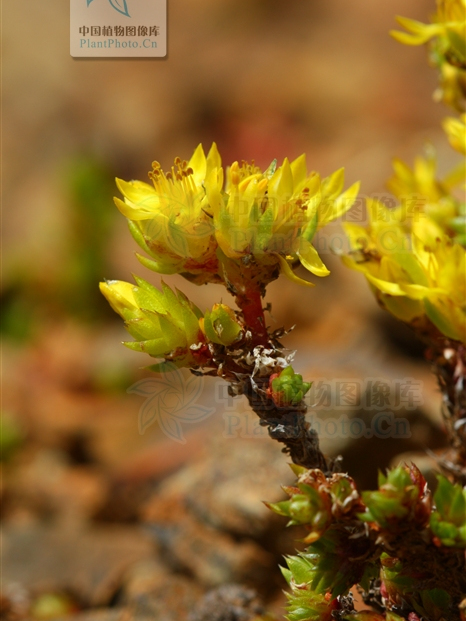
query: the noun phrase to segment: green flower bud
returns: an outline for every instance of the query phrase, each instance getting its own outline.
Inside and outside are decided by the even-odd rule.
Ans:
[[[280,371],[282,373],[271,376],[269,388],[270,395],[277,405],[282,406],[298,404],[309,390],[312,384],[308,382],[304,382],[301,375],[295,373],[291,365]]]
[[[204,316],[200,321],[201,328],[208,340],[214,343],[226,346],[232,345],[236,341],[240,339],[242,334],[242,326],[238,321],[233,310],[224,304],[215,304],[210,312],[207,311]]]
[[[406,466],[393,469],[385,476],[380,472],[379,477],[379,490],[363,492],[361,496],[366,507],[366,513],[360,514],[360,519],[367,522],[372,522],[383,528],[387,528],[392,522],[402,520],[409,520],[421,526],[425,526],[429,520],[431,508],[431,502],[430,493],[424,478],[418,469],[413,464],[410,469]]]
[[[332,613],[340,607],[337,598],[333,598],[327,591],[321,592],[313,586],[319,577],[313,562],[304,555],[286,557],[287,568],[282,567],[281,570],[291,589],[291,594],[287,594],[288,601],[287,608],[288,614],[286,618],[290,621],[330,621],[334,618]]]
[[[466,547],[466,489],[457,484],[453,484],[444,477],[439,474],[438,479],[439,483],[434,496],[434,500],[437,510],[433,512],[430,521],[430,528],[438,543],[451,547]]]
[[[312,503],[310,498],[308,496],[301,494],[296,494],[291,498],[289,509],[290,516],[296,524],[308,524],[314,521],[315,517],[315,508]]]

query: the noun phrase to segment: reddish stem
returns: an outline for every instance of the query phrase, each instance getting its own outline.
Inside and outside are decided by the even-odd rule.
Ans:
[[[236,297],[236,302],[239,308],[241,309],[246,326],[251,332],[254,346],[260,345],[267,346],[269,341],[265,322],[265,318],[262,306],[262,300],[260,292],[254,289],[248,289],[245,293]]]

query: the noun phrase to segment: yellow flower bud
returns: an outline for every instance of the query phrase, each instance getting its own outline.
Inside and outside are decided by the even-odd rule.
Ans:
[[[179,291],[175,293],[162,281],[162,292],[142,279],[136,277],[137,286],[121,281],[108,281],[100,284],[101,291],[116,312],[124,319],[127,330],[136,340],[124,343],[128,348],[145,353],[157,358],[162,358],[179,366],[197,366],[195,355],[190,347],[204,341],[199,326],[199,320],[202,316],[201,311],[196,307]]]

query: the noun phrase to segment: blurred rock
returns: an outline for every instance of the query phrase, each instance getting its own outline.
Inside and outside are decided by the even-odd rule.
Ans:
[[[263,584],[273,564],[273,558],[258,545],[252,541],[235,541],[232,537],[201,522],[188,511],[183,496],[172,494],[170,495],[155,495],[145,508],[143,517],[159,546],[161,555],[172,568],[190,572],[203,586],[215,586],[228,582],[243,581],[249,584]]]
[[[30,594],[23,586],[17,583],[12,583],[6,584],[3,582],[1,591],[0,602],[0,618],[4,621],[19,621],[27,619],[29,607],[30,607]]]
[[[129,616],[129,614],[121,609],[103,609],[101,610],[90,610],[71,617],[69,616],[59,618],[55,621],[133,621],[133,618]]]
[[[5,587],[12,583],[17,583],[34,592],[54,592],[67,591],[73,594],[83,603],[90,606],[104,605],[109,602],[119,587],[125,571],[135,562],[150,558],[153,553],[153,541],[138,528],[108,526],[104,529],[99,528],[76,530],[50,525],[17,526],[7,525],[3,529],[2,568],[2,582]]]
[[[23,456],[23,460],[16,464],[16,468],[8,473],[5,479],[7,492],[6,518],[11,521],[17,512],[25,509],[38,516],[54,517],[64,521],[80,522],[95,513],[102,503],[107,489],[107,482],[103,473],[92,467],[70,465],[68,457],[62,450],[44,448]]]
[[[274,514],[266,508],[262,501],[275,502],[284,498],[284,494],[280,486],[291,483],[295,478],[287,464],[288,459],[281,451],[281,445],[269,439],[265,430],[261,429],[265,434],[257,439],[247,439],[236,437],[210,442],[203,458],[172,476],[164,482],[157,493],[159,500],[176,496],[183,497],[188,507],[201,521],[218,529],[242,536],[259,538],[277,522]],[[257,417],[253,414],[252,421],[257,422]]]
[[[188,618],[188,621],[253,621],[257,616],[265,613],[265,610],[256,593],[252,590],[236,584],[228,584],[222,586],[207,593],[203,599],[195,608]]]
[[[158,561],[152,560],[138,563],[131,568],[125,578],[122,593],[122,598],[127,610],[131,615],[131,619],[142,621],[184,621],[203,593],[200,587],[187,577],[170,573],[167,568]]]

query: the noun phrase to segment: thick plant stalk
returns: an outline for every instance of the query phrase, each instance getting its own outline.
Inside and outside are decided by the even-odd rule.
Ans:
[[[284,452],[288,453],[295,464],[311,469],[318,468],[328,475],[331,471],[331,464],[326,459],[319,447],[319,441],[317,433],[305,419],[307,407],[303,401],[296,406],[284,407],[279,407],[265,394],[269,383],[269,378],[265,377],[259,383],[248,381],[245,387],[245,392],[252,410],[261,418],[261,425],[268,427],[269,436],[285,445]]]
[[[461,344],[447,341],[442,348],[430,351],[433,359],[433,368],[438,380],[443,397],[443,407],[442,411],[451,449],[441,461],[442,468],[452,476],[461,485],[466,485],[466,348]]]

